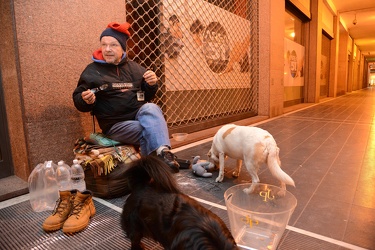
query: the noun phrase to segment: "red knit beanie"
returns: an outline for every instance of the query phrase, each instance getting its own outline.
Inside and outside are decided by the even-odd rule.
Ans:
[[[100,37],[100,41],[103,36],[111,36],[117,39],[124,51],[126,50],[126,42],[129,37],[130,37],[130,32],[127,30],[130,28],[130,24],[126,22],[121,24],[120,24],[116,22],[112,22],[108,24],[107,27],[102,33]]]

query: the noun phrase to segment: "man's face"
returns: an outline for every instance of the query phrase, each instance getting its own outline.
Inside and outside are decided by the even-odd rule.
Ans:
[[[114,64],[117,65],[121,60],[122,56],[124,52],[120,44],[117,39],[111,36],[103,36],[101,39],[101,47],[103,56],[105,61],[110,64]]]

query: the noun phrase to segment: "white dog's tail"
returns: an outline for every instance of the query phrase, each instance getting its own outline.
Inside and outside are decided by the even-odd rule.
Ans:
[[[295,187],[295,184],[292,178],[281,169],[280,165],[279,152],[279,148],[274,144],[269,143],[267,147],[268,151],[268,155],[267,162],[269,168],[272,175],[279,180],[284,183]]]

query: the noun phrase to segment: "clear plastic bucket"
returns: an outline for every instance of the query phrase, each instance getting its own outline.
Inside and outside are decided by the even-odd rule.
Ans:
[[[227,189],[224,194],[225,201],[229,218],[230,226],[232,234],[235,239],[238,246],[242,249],[246,249],[271,250],[276,249],[288,222],[297,204],[297,200],[294,195],[287,191],[282,190],[280,187],[260,183],[255,185],[254,191],[248,194],[242,190],[250,187],[251,183],[236,185]]]

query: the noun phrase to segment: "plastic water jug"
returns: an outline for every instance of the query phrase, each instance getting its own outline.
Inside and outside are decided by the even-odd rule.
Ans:
[[[71,179],[70,166],[69,166],[63,162],[65,161],[60,161],[59,160],[58,165],[56,172],[56,179],[58,187],[60,191],[67,191],[72,189],[71,186]]]
[[[34,169],[28,178],[28,182],[30,197],[30,201],[32,209],[36,212],[40,212],[54,209],[57,199],[58,201],[59,195],[58,188],[55,174],[57,167],[52,161],[48,161],[38,164]]]
[[[71,167],[71,181],[72,189],[76,189],[82,192],[85,190],[86,190],[86,184],[84,179],[85,177],[84,171],[81,165],[79,164],[77,159],[75,159],[73,160],[73,164]]]

